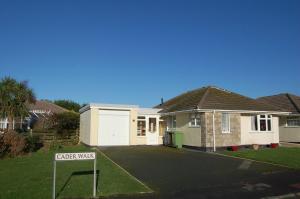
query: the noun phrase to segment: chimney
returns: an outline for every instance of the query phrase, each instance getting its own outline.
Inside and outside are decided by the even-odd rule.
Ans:
[[[161,105],[163,105],[164,101],[162,97],[161,100]]]

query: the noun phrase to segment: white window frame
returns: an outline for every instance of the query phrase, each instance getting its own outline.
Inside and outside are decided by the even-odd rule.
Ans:
[[[201,126],[201,118],[200,113],[193,113],[189,114],[189,127],[193,128],[197,128]],[[197,120],[199,120],[199,125],[197,125]]]
[[[0,120],[0,129],[7,129],[8,125],[7,126],[8,122],[8,119],[7,118],[3,118],[1,119]]]
[[[266,114],[262,114],[258,115],[252,116],[251,121],[251,131],[254,132],[272,132],[273,130],[273,122],[272,115]],[[261,120],[265,120],[266,126],[266,130],[261,130],[260,127],[260,122]],[[252,128],[253,117],[256,117],[257,126],[257,130],[253,129]],[[269,127],[268,121],[270,121],[271,129],[270,127],[270,131],[269,129],[268,131]],[[262,117],[260,116],[264,116],[264,118]]]
[[[221,129],[222,133],[226,134],[231,133],[231,128],[230,124],[231,122],[230,121],[231,117],[229,113],[222,113],[221,116]],[[223,115],[227,115],[228,117],[228,130],[225,130],[224,132],[223,127]]]
[[[286,123],[286,127],[300,127],[300,117],[289,117],[291,118],[287,118]],[[289,126],[288,121],[298,121],[295,123],[299,122],[299,125],[290,125]]]

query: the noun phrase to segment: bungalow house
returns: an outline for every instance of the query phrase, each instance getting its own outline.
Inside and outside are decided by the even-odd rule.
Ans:
[[[29,111],[29,115],[25,117],[19,117],[14,119],[12,123],[13,124],[9,124],[7,118],[4,118],[0,119],[0,130],[3,129],[7,129],[9,125],[13,126],[13,129],[29,129],[34,127],[32,126],[39,128],[43,128],[44,123],[47,119],[48,117],[54,113],[59,113],[67,111],[66,109],[48,101],[42,100],[37,100],[35,104],[28,104],[27,107]]]
[[[279,143],[279,115],[286,114],[274,106],[262,103],[255,100],[227,90],[211,86],[208,86],[184,93],[165,102],[155,107],[161,109],[160,113],[163,119],[167,121],[167,132],[179,131],[183,133],[183,146],[215,151],[217,147],[222,147],[259,144],[257,145],[268,145],[272,143]]]
[[[275,95],[262,97],[258,98],[257,101],[272,105],[277,107],[282,111],[289,112],[289,114],[287,115],[283,115],[279,117],[279,139],[280,141],[289,142],[300,142],[300,96],[298,96],[291,94],[287,93],[283,93],[281,94]]]
[[[279,142],[279,132],[278,127],[279,115],[286,114],[276,107],[262,103],[250,98],[216,87],[209,86],[187,92],[171,99],[153,108],[140,108],[135,105],[95,104],[89,104],[80,109],[80,141],[88,145],[97,146],[130,145],[157,145],[163,143],[163,138],[169,132],[180,131],[183,135],[183,145],[189,147],[202,148],[206,150],[216,150],[217,147],[248,145],[258,144],[259,145],[266,145]]]

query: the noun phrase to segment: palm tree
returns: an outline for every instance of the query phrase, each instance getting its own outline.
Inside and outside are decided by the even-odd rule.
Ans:
[[[7,117],[8,118],[9,126],[9,130],[13,129],[13,128],[12,124],[15,117],[22,117],[28,115],[28,110],[26,105],[28,104],[35,103],[36,99],[35,95],[32,89],[28,87],[28,85],[27,81],[23,81],[19,82],[16,80],[10,77],[4,77],[0,82],[0,117],[3,118]]]

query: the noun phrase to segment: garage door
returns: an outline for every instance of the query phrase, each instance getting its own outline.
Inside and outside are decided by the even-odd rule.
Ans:
[[[99,119],[98,140],[98,145],[103,146],[108,146],[125,145],[129,145],[129,111],[109,110],[100,110],[99,113]]]

